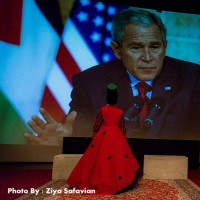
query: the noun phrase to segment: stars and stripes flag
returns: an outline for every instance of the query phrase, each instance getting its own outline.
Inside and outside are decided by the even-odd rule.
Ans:
[[[72,79],[73,75],[82,71],[99,63],[108,61],[115,58],[110,48],[111,34],[111,23],[115,13],[125,8],[124,6],[117,6],[105,4],[97,1],[81,0],[75,0],[71,13],[64,26],[62,26],[61,16],[59,12],[59,8],[58,1],[52,0],[10,0],[9,2],[2,0],[0,3],[0,57],[0,123],[0,143],[9,144],[21,144],[25,142],[22,134],[28,130],[27,122],[33,114],[38,115],[39,108],[43,106],[56,120],[61,121],[64,114],[67,114],[69,110],[69,103],[71,100],[70,94],[72,89]]]
[[[72,87],[72,79],[73,75],[88,68],[98,64],[99,63],[108,61],[114,59],[114,56],[112,52],[110,47],[111,37],[111,25],[114,14],[124,8],[111,5],[106,5],[101,2],[97,2],[86,0],[79,0],[75,1],[70,17],[67,21],[62,35],[61,42],[56,59],[56,65],[52,71],[47,81],[47,86],[45,89],[44,96],[42,101],[42,105],[48,110],[52,110],[52,103],[54,102],[53,108],[57,110],[53,113],[55,118],[60,119],[63,117],[64,113],[67,113],[69,109],[70,95]],[[49,99],[53,100],[50,104],[48,100]],[[62,74],[58,74],[60,69]],[[61,116],[55,115],[57,113]]]

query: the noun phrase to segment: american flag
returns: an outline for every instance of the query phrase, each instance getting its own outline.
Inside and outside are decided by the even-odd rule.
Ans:
[[[53,115],[56,120],[61,120],[64,114],[68,113],[69,107],[70,98],[70,94],[72,89],[72,78],[75,74],[80,72],[88,68],[98,64],[104,62],[114,59],[114,55],[110,47],[111,37],[111,26],[114,15],[119,11],[126,8],[126,6],[120,6],[105,4],[101,2],[86,0],[77,0],[74,4],[70,16],[67,20],[62,36],[60,46],[57,54],[55,66],[50,75],[46,85],[43,97],[41,106],[45,108]]]

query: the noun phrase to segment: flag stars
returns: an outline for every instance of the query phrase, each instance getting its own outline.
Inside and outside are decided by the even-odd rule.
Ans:
[[[103,18],[99,16],[98,17],[97,15],[93,21],[96,27],[104,25],[103,24]]]
[[[88,14],[82,11],[81,10],[77,16],[77,18],[78,18],[80,22],[88,21]]]
[[[111,22],[107,22],[106,25],[106,30],[110,32],[112,27],[112,23]]]
[[[80,4],[83,6],[87,6],[90,5],[90,1],[88,0],[80,0]]]
[[[110,61],[110,55],[108,53],[104,53],[102,57],[103,62],[106,62]]]
[[[110,16],[115,15],[116,11],[117,10],[113,7],[111,6],[109,6],[107,11],[109,15],[112,15]]]
[[[101,34],[96,32],[93,32],[91,36],[90,37],[93,42],[94,43],[102,41],[101,40]]]
[[[105,5],[101,2],[97,2],[99,3],[95,4],[95,6],[98,12],[99,11],[100,12],[105,9]]]
[[[111,43],[111,40],[113,40],[109,37],[105,38],[105,41],[104,42],[107,47],[109,47]]]

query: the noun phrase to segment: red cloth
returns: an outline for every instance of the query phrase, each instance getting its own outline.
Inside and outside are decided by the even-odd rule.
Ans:
[[[139,167],[138,163],[136,159],[133,155],[131,150],[127,142],[124,132],[123,113],[120,109],[115,106],[105,105],[107,106],[102,107],[95,123],[94,130],[99,130],[94,136],[92,141],[90,145],[72,172],[67,180],[67,184],[78,189],[95,189],[96,194],[114,194],[120,191],[132,183],[135,177],[136,172]],[[99,119],[101,122],[103,118],[103,123],[99,123]],[[96,127],[96,126],[100,124],[100,128]]]

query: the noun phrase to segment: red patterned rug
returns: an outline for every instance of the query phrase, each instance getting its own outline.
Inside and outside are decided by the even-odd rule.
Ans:
[[[87,200],[91,199],[106,200],[200,200],[200,188],[189,180],[177,179],[179,180],[154,180],[142,179],[137,186],[133,189],[121,194],[116,195],[98,196],[94,194],[87,194],[93,191],[81,190],[83,191],[78,190],[68,189],[65,186],[65,180],[51,181],[38,189],[39,193],[36,195],[33,190],[27,194],[22,196],[17,200],[38,200],[42,199],[49,200]],[[81,194],[82,191],[85,194]]]

